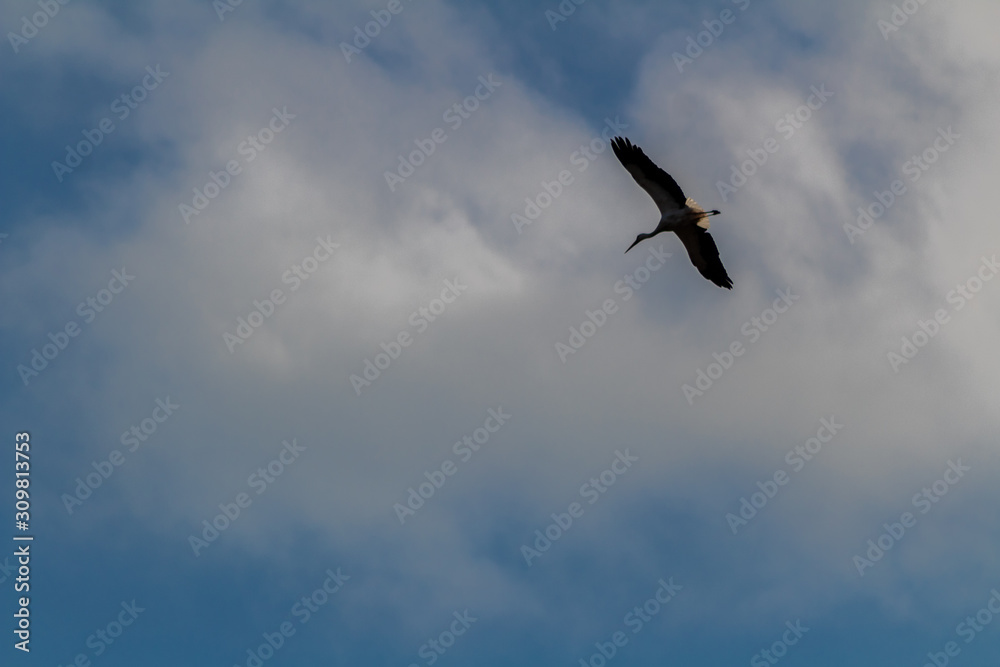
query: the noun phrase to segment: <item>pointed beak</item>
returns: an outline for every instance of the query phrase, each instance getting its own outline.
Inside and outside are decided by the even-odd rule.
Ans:
[[[632,249],[635,245],[639,243],[642,239],[638,238],[629,246],[629,248],[625,250],[626,255],[628,251]]]

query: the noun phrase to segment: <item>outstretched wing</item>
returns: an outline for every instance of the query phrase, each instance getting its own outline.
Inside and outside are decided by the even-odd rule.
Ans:
[[[712,237],[706,229],[693,225],[674,230],[684,245],[693,264],[703,276],[718,286],[728,289],[733,288],[733,283],[722,264],[718,249]]]
[[[611,143],[616,156],[638,184],[650,195],[662,214],[681,208],[685,205],[686,197],[676,181],[647,157],[641,149],[630,142],[627,138],[615,137]]]

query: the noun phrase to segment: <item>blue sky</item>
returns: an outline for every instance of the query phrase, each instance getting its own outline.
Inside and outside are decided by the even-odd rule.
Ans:
[[[46,3],[3,3],[0,259],[3,433],[8,468],[0,478],[13,537],[16,433],[30,433],[30,654],[15,649],[16,542],[0,554],[0,585],[7,624],[4,664],[283,665],[725,665],[994,665],[1000,644],[1000,590],[996,389],[1000,237],[989,195],[997,179],[998,6],[991,2],[596,2],[548,2],[249,2]],[[707,209],[722,209],[710,227],[735,288],[723,291],[699,276],[675,236],[661,235],[622,255],[637,234],[654,228],[657,209],[606,147],[610,132],[628,136]]]

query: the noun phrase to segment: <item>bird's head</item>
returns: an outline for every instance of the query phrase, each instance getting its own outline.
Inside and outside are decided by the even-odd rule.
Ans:
[[[630,250],[637,244],[642,241],[652,236],[651,234],[641,233],[636,237],[636,239],[629,247],[625,252],[626,254]]]

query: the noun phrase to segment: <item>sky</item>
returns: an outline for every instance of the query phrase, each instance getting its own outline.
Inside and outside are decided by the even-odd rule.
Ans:
[[[1,5],[0,311],[2,459],[0,513],[9,518],[0,557],[5,665],[526,665],[920,665],[995,666],[1000,647],[998,334],[1000,330],[1000,235],[991,196],[999,176],[1000,6],[991,0],[805,0],[457,2],[438,0],[151,0],[135,3],[12,0]],[[721,290],[695,271],[676,235],[662,234],[623,254],[636,235],[656,227],[657,209],[608,149],[612,136],[627,136],[707,209],[720,209],[710,228],[735,288]]]

